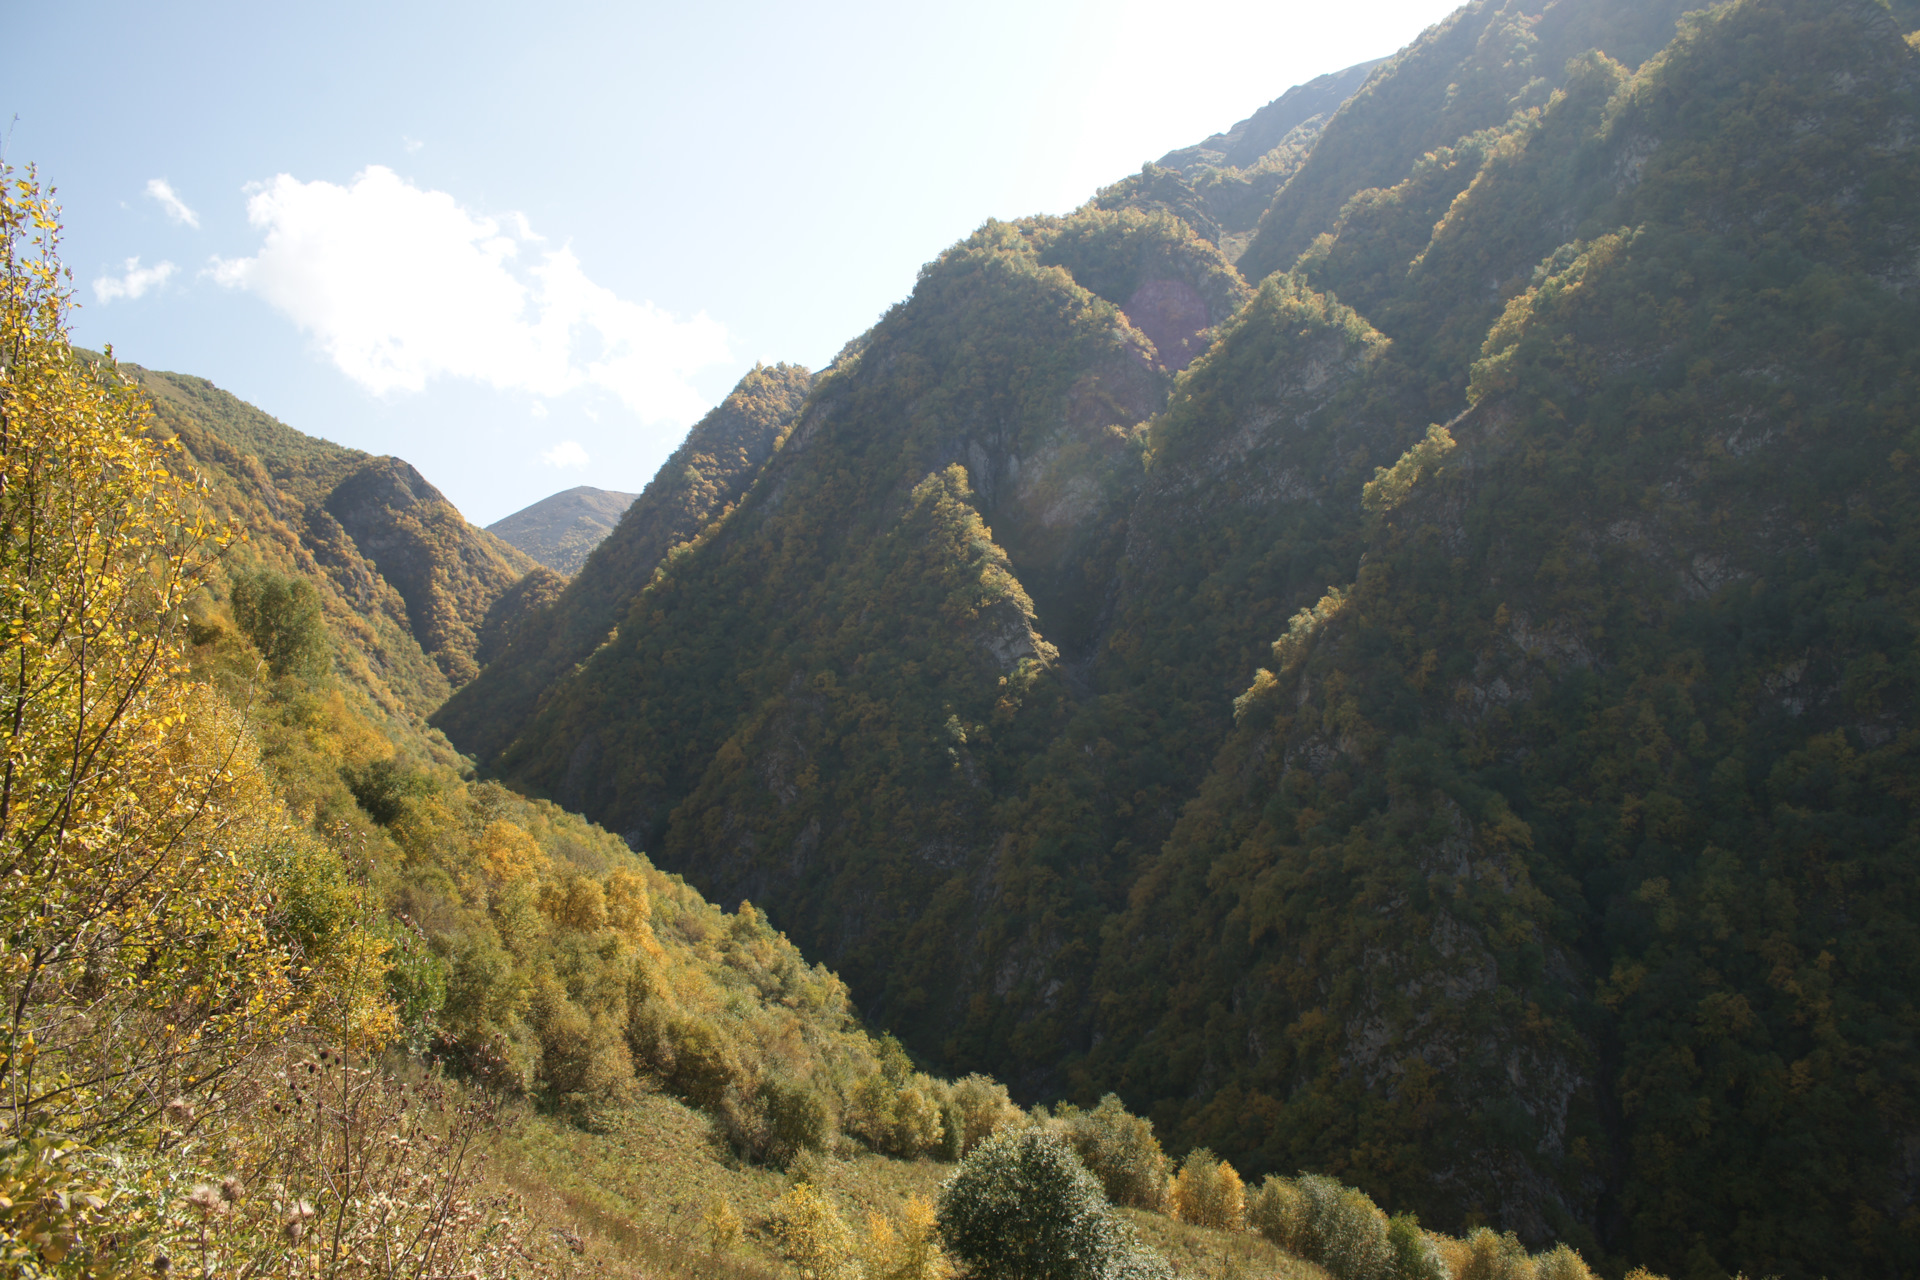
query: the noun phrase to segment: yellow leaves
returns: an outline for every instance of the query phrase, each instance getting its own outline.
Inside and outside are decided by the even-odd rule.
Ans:
[[[279,909],[275,876],[292,823],[264,771],[242,717],[210,690],[184,681],[186,604],[212,571],[212,555],[233,536],[199,510],[195,484],[172,478],[178,444],[154,439],[150,406],[110,363],[78,358],[68,344],[54,248],[56,215],[28,175],[0,195],[4,277],[0,287],[0,625],[7,661],[1,665],[0,803],[0,931],[33,965],[0,967],[12,1042],[32,1045],[42,1063],[27,1073],[16,1054],[1,1067],[15,1124],[49,1123],[84,1132],[128,1121],[125,1100],[160,1079],[208,1078],[297,1022],[305,979],[341,1003],[343,1028],[369,1045],[385,1035],[378,946],[352,933],[328,935],[327,954],[293,954],[321,938]],[[364,971],[364,981],[331,966],[336,959]]]
[[[608,874],[604,894],[609,923],[618,931],[638,939],[643,928],[647,937],[651,937],[651,929],[647,928],[652,916],[652,902],[643,876],[626,868],[617,868]]]
[[[867,1239],[863,1250],[867,1280],[945,1280],[954,1270],[939,1246],[935,1205],[926,1197],[915,1193],[906,1200],[898,1226],[890,1219],[876,1212],[869,1212]]]
[[[857,1280],[859,1264],[856,1239],[829,1200],[809,1183],[802,1182],[789,1189],[774,1206],[769,1224],[779,1244],[808,1280]]]
[[[608,910],[604,891],[598,882],[582,875],[574,874],[541,886],[540,907],[543,913],[558,926],[580,932],[596,932],[608,924]]]
[[[550,860],[538,844],[524,829],[506,819],[497,819],[486,826],[479,842],[477,851],[484,873],[496,885],[509,886],[523,880],[544,877],[551,868]]]
[[[1446,427],[1435,424],[1429,426],[1423,439],[1410,448],[1390,467],[1377,467],[1374,477],[1363,486],[1363,505],[1370,513],[1383,514],[1402,504],[1412,492],[1414,485],[1456,447],[1454,439]]]
[[[1170,1196],[1171,1212],[1181,1221],[1222,1230],[1239,1230],[1244,1228],[1246,1220],[1245,1190],[1241,1177],[1228,1162],[1216,1159],[1210,1151],[1200,1147],[1188,1155],[1174,1181]]]
[[[724,1195],[716,1193],[710,1200],[702,1216],[702,1232],[710,1250],[716,1253],[730,1252],[738,1248],[744,1236],[744,1226],[730,1200]]]

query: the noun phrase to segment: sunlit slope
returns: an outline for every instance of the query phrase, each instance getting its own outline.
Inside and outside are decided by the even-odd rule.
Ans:
[[[248,531],[248,540],[229,555],[232,568],[263,567],[308,578],[318,589],[345,682],[405,734],[418,733],[420,721],[476,670],[481,630],[489,608],[534,564],[527,556],[465,521],[451,504],[402,460],[376,457],[300,433],[200,378],[125,367],[151,396],[160,427],[178,435],[210,485],[208,500],[214,512]]]
[[[599,489],[591,486],[578,486],[552,495],[487,526],[487,530],[559,574],[572,575],[613,528],[637,495]]]

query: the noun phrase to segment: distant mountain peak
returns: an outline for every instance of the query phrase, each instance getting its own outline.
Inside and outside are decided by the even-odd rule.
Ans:
[[[638,495],[581,485],[553,494],[487,527],[488,531],[554,571],[572,576],[616,524]]]

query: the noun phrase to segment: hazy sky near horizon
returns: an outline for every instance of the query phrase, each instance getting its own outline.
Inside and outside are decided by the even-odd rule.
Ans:
[[[1050,3],[735,5],[342,3],[323,7],[220,3],[71,3],[10,7],[0,63],[0,123],[14,119],[4,155],[59,189],[77,301],[75,340],[150,367],[199,374],[309,434],[410,460],[472,519],[484,524],[575,483],[638,492],[692,423],[759,359],[819,366],[912,289],[918,267],[988,218],[1066,212],[1150,159],[1228,127],[1300,81],[1397,50],[1455,7],[1451,0],[1352,0],[1348,3]]]

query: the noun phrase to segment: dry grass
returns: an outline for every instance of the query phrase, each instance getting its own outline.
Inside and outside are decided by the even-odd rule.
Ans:
[[[493,1146],[493,1175],[526,1201],[527,1211],[554,1240],[566,1245],[569,1235],[580,1245],[570,1259],[576,1273],[664,1280],[786,1280],[799,1274],[780,1254],[768,1230],[768,1211],[793,1180],[779,1171],[740,1163],[715,1139],[707,1116],[661,1094],[644,1095],[602,1132],[589,1133],[556,1118],[521,1110],[504,1125]],[[1124,1209],[1125,1216],[1146,1243],[1169,1260],[1178,1275],[1203,1280],[1328,1280],[1326,1273],[1251,1234],[1195,1228],[1159,1214]],[[897,1216],[909,1195],[935,1196],[952,1166],[927,1160],[905,1161],[864,1153],[845,1158],[807,1157],[804,1172],[851,1226],[864,1224],[870,1211]],[[704,1241],[703,1217],[716,1195],[726,1198],[747,1228],[738,1249],[716,1254]]]
[[[1331,1280],[1323,1268],[1294,1256],[1253,1233],[1216,1230],[1181,1223],[1166,1215],[1133,1209],[1120,1210],[1145,1243],[1169,1261],[1177,1275],[1202,1280]]]

